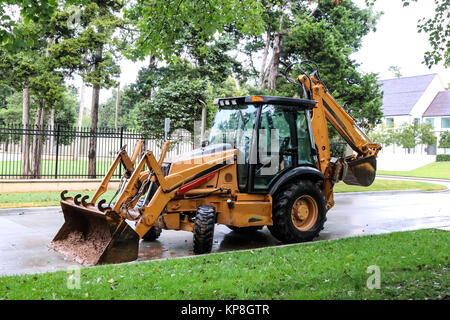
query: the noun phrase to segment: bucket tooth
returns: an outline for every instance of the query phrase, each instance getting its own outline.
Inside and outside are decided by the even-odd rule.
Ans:
[[[65,197],[65,196],[68,192],[68,190],[63,190],[60,194],[61,200],[73,200],[73,198],[71,197]]]
[[[112,209],[112,208],[108,206],[109,207],[103,207],[103,204],[107,202],[105,201],[107,200],[103,199],[101,200],[100,200],[97,206],[99,211],[104,212],[108,209]]]
[[[81,202],[84,207],[88,207],[89,203],[86,202],[86,201],[89,197],[89,195],[85,195],[87,196],[82,197]]]
[[[73,200],[76,205],[80,205],[81,203],[79,200],[80,196],[81,198],[82,196],[81,194],[77,194],[74,198]]]

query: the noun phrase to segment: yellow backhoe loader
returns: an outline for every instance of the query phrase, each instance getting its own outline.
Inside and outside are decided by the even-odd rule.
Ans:
[[[251,96],[215,99],[218,108],[207,145],[171,160],[165,158],[170,143],[167,139],[158,160],[150,149],[145,152],[138,164],[135,163],[143,143],[138,141],[131,159],[123,147],[90,202],[88,196],[66,197],[67,191],[61,193],[61,206],[66,221],[49,246],[84,265],[125,262],[137,259],[140,238],[151,242],[159,237],[162,229],[193,231],[193,249],[196,255],[211,252],[215,224],[223,224],[237,231],[255,231],[266,225],[274,237],[285,243],[309,241],[315,238],[323,228],[328,210],[334,206],[333,187],[339,180],[352,185],[369,186],[375,178],[377,154],[381,147],[373,142],[358,128],[353,119],[330,94],[316,71],[309,75],[303,74],[296,79],[306,94],[305,99],[268,96]],[[342,158],[331,158],[327,120],[340,134],[354,151],[353,155]],[[100,199],[120,162],[125,167],[116,200],[105,207],[106,199]]]

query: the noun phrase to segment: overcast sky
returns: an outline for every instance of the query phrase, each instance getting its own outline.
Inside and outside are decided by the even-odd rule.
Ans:
[[[393,73],[387,69],[391,66],[399,66],[403,76],[412,76],[433,73],[438,73],[444,84],[450,83],[450,71],[442,66],[435,66],[430,69],[422,64],[424,53],[430,48],[426,34],[417,32],[417,21],[423,17],[432,17],[434,12],[434,0],[420,0],[416,3],[412,3],[409,7],[402,7],[402,0],[377,0],[374,10],[384,12],[377,24],[377,31],[371,33],[364,38],[362,49],[351,57],[362,64],[359,71],[379,73],[379,79],[394,78]],[[120,79],[121,87],[135,81],[138,70],[147,63],[145,62],[134,63],[130,61],[123,61],[121,65],[122,73]],[[101,90],[100,102],[106,101],[111,95],[112,90]],[[90,109],[90,99],[91,91],[89,87],[86,91],[86,107]],[[354,0],[360,7],[365,7],[364,0]],[[79,86],[79,81],[74,82]]]

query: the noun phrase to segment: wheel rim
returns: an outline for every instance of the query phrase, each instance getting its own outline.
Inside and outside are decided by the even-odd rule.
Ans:
[[[307,195],[303,195],[296,199],[293,205],[291,212],[291,217],[293,224],[298,230],[302,231],[306,231],[311,229],[315,224],[317,220],[318,216],[318,207],[316,201],[311,196]]]

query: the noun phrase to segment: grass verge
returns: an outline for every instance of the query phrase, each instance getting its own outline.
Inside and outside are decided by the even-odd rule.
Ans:
[[[450,162],[448,161],[446,162],[434,162],[410,171],[384,171],[378,170],[376,174],[383,175],[405,176],[414,177],[434,178],[441,179],[450,179]]]
[[[335,193],[352,192],[358,192],[381,191],[389,191],[410,190],[433,191],[441,190],[445,190],[447,188],[445,186],[437,184],[425,182],[412,181],[398,180],[394,180],[376,179],[370,187],[366,187],[347,185],[345,183],[341,182],[335,185],[334,190]]]
[[[29,207],[33,207],[56,206],[60,205],[60,192],[29,192],[27,193],[4,193],[0,194],[0,208],[10,208]],[[74,196],[79,193],[92,197],[96,191],[70,191],[67,196]],[[102,198],[111,199],[115,192],[115,190],[109,190],[102,195]]]
[[[345,192],[383,191],[404,190],[418,190],[427,191],[442,190],[446,189],[444,186],[432,183],[409,181],[385,180],[379,179],[381,180],[375,180],[373,184],[369,187],[350,186],[343,183],[338,183],[334,189],[336,193]],[[0,194],[0,208],[44,207],[45,206],[59,206],[60,196],[58,192],[31,192],[29,193],[6,193]],[[69,195],[73,196],[79,193],[92,197],[95,192],[93,191],[70,191]],[[116,191],[113,190],[109,190],[101,197],[110,200]]]
[[[174,259],[127,264],[102,266],[81,269],[80,289],[67,289],[68,273],[64,271],[42,274],[0,277],[0,298],[7,299],[426,299],[448,299],[450,294],[449,251],[450,232],[431,229],[424,230],[358,237],[329,241],[322,241],[283,247],[273,247],[256,250],[207,255],[183,259]],[[380,271],[380,289],[367,289],[367,282],[372,273],[367,272],[369,266],[378,266]]]

